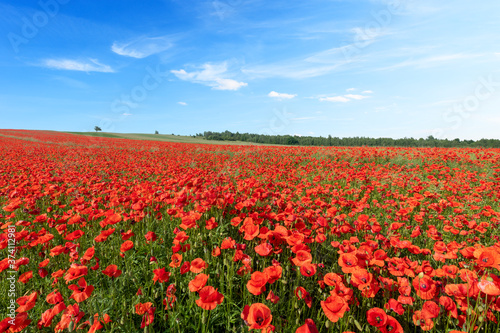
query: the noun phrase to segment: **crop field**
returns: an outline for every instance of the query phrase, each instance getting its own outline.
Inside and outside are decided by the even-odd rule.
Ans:
[[[0,284],[1,332],[393,332],[499,332],[500,308],[500,150],[484,149],[247,146],[239,145],[213,145],[89,136],[40,131],[0,130]]]

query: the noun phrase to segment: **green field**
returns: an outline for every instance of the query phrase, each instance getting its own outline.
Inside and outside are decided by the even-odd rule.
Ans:
[[[84,135],[96,137],[119,138],[138,140],[143,140],[162,141],[183,143],[204,144],[210,144],[233,145],[261,145],[263,144],[249,142],[237,141],[217,141],[207,140],[200,138],[194,138],[189,136],[158,134],[125,133],[94,132],[64,132],[66,133],[80,135]]]

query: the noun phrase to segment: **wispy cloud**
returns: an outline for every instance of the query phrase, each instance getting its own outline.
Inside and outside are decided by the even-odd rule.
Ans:
[[[385,70],[392,70],[406,67],[421,68],[427,68],[437,66],[459,60],[469,59],[476,58],[483,56],[483,54],[467,54],[460,53],[456,54],[452,54],[440,55],[428,57],[417,59],[412,59],[406,60],[396,64],[389,66],[376,69],[380,71]]]
[[[349,101],[351,100],[347,98],[342,96],[335,96],[333,97],[323,97],[319,98],[319,101],[336,102],[342,102],[344,103]]]
[[[274,91],[271,91],[268,95],[269,97],[274,98],[281,100],[286,99],[291,99],[297,96],[296,94],[279,93]]]
[[[334,102],[340,102],[345,103],[354,100],[360,100],[371,97],[369,96],[357,94],[346,94],[342,96],[322,96],[318,98],[319,101]],[[346,89],[349,90],[351,89]]]
[[[178,101],[178,104],[183,106],[187,106],[187,103],[185,102],[180,101],[179,103]]]
[[[354,91],[357,89],[355,88],[349,88],[345,90],[348,92]]]
[[[343,96],[350,99],[360,100],[363,99],[370,97],[368,96],[366,96],[357,94],[347,94]]]
[[[226,77],[230,76],[227,67],[227,62],[217,64],[206,63],[201,66],[199,71],[188,72],[183,69],[170,71],[177,77],[182,80],[201,84],[212,87],[212,89],[219,90],[237,90],[249,84],[244,82],[240,82]]]
[[[117,42],[115,41],[112,45],[111,50],[116,53],[123,56],[131,57],[140,59],[165,51],[173,46],[172,39],[170,36],[161,36],[159,37],[143,37],[127,42]]]
[[[374,92],[370,90],[366,90],[361,93],[367,94],[371,94]]]
[[[84,61],[67,59],[47,59],[42,62],[42,66],[54,69],[63,70],[79,71],[88,72],[101,72],[110,73],[115,71],[108,65],[104,65],[95,59],[89,59],[88,61]]]

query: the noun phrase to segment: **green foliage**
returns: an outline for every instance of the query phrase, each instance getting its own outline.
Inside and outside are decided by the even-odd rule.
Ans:
[[[477,141],[471,140],[461,140],[457,138],[453,140],[443,139],[437,139],[432,136],[430,136],[425,139],[403,138],[399,139],[385,138],[351,137],[343,138],[328,136],[327,138],[323,137],[278,135],[270,135],[246,133],[233,133],[227,130],[223,132],[214,132],[208,131],[204,132],[203,136],[206,140],[227,141],[239,141],[266,144],[313,146],[367,146],[390,147],[442,147],[446,148],[451,147],[490,148],[500,148],[500,140],[494,139],[482,139]]]

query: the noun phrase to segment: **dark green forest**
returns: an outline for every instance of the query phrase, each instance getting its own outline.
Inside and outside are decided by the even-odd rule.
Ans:
[[[465,140],[456,139],[452,140],[435,138],[432,136],[417,139],[411,138],[402,138],[398,139],[386,138],[353,137],[343,138],[329,136],[325,137],[278,135],[271,135],[244,133],[233,133],[229,131],[221,132],[215,132],[207,131],[202,134],[198,134],[195,136],[202,137],[207,140],[226,141],[238,141],[251,142],[265,144],[293,145],[308,146],[370,146],[393,147],[466,147],[489,148],[500,148],[500,140],[495,139]]]

